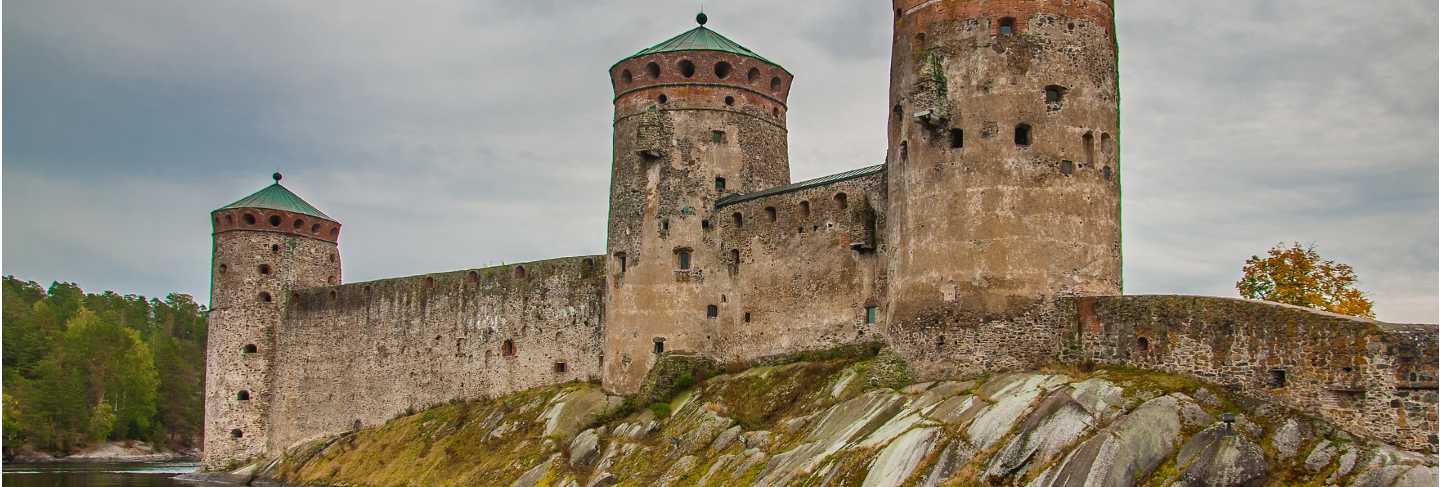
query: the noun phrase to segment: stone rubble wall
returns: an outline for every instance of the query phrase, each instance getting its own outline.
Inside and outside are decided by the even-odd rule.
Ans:
[[[563,382],[599,380],[603,326],[604,256],[583,256],[512,265],[306,289],[292,293],[283,323],[277,328],[269,454],[275,454],[303,440],[378,424],[403,413],[452,400],[486,397]],[[507,353],[506,340],[513,342],[513,355]]]
[[[1430,324],[1391,324],[1266,302],[1201,296],[1105,296],[1060,300],[1057,326],[1066,337],[1065,357],[1070,360],[1089,361],[1186,374],[1229,387],[1232,391],[1277,402],[1319,415],[1350,431],[1414,450],[1436,451],[1437,406],[1437,326]]]

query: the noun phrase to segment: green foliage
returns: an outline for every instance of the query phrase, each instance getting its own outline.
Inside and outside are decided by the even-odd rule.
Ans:
[[[3,404],[4,440],[11,445],[29,444],[35,448],[62,453],[92,442],[107,440],[146,440],[177,448],[195,446],[200,439],[203,413],[205,310],[186,295],[172,294],[163,301],[109,292],[88,295],[72,283],[54,283],[47,291],[36,283],[5,277],[3,281]]]
[[[649,405],[649,410],[659,419],[667,418],[671,413],[671,408],[669,404],[664,402],[657,402]]]

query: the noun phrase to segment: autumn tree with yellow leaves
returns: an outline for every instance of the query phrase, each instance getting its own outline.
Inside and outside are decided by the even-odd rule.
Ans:
[[[1269,250],[1266,257],[1252,256],[1245,263],[1242,277],[1235,285],[1242,297],[1302,306],[1347,315],[1374,318],[1373,302],[1355,287],[1357,278],[1351,266],[1322,259],[1313,245],[1305,246],[1295,243],[1287,247],[1282,243]]]

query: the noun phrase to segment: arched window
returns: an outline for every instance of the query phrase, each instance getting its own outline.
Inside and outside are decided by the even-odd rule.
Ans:
[[[757,81],[761,74],[758,68],[752,68],[747,72],[747,81],[753,82]]]
[[[1022,123],[1015,126],[1014,139],[1015,144],[1022,147],[1031,145],[1032,142],[1031,137],[1031,126],[1027,124]]]
[[[631,72],[627,69],[622,71],[621,76],[622,81],[627,85],[633,83],[633,76]]]
[[[656,62],[651,62],[646,65],[646,72],[650,79],[658,79],[660,76],[660,67]]]
[[[776,208],[772,207],[765,208],[765,212],[767,216],[768,221],[773,222],[777,221],[777,212]]]
[[[434,286],[434,281],[433,277],[427,276],[424,281],[426,289],[427,288],[433,288]]]
[[[732,68],[731,64],[723,61],[716,64],[714,70],[716,76],[720,79],[726,79],[731,74]]]
[[[777,92],[781,89],[782,85],[782,80],[778,77],[772,77],[770,84],[770,89]]]
[[[707,319],[716,319],[718,316],[718,306],[713,304],[707,306],[706,311],[706,315]]]
[[[243,431],[239,429],[235,429],[231,430],[230,435],[233,439],[238,439],[243,437]]]
[[[232,225],[234,222],[233,215],[229,214],[225,214],[225,223],[228,227],[228,225]]]
[[[737,249],[733,249],[728,252],[730,257],[729,262],[732,274],[738,275],[740,267],[740,251]]]
[[[1065,88],[1057,85],[1051,85],[1046,87],[1045,92],[1045,99],[1047,106],[1050,110],[1057,110],[1061,107],[1065,91]]]
[[[689,270],[691,266],[691,250],[687,248],[680,248],[675,251],[678,270]]]
[[[261,302],[266,303],[271,303],[273,300],[272,296],[267,292],[260,292],[258,297]]]
[[[1015,31],[1015,27],[1016,19],[1012,17],[1007,17],[1000,19],[998,31],[1000,35],[1005,36],[1012,35]]]
[[[1114,154],[1114,149],[1111,137],[1108,133],[1102,133],[1101,138],[1101,152],[1104,158],[1105,162],[1109,163],[1113,160]]]
[[[242,347],[242,353],[247,354],[252,354],[258,352],[258,347],[254,344],[247,344]]]
[[[516,347],[514,343],[513,339],[506,339],[502,344],[501,352],[503,357],[513,357],[517,355]]]
[[[242,219],[246,225],[256,225],[256,217],[252,214],[248,214],[248,213],[243,215]]]
[[[246,390],[242,390],[237,393],[236,398],[239,401],[246,401],[250,400],[250,393]]]
[[[658,355],[663,353],[665,348],[664,345],[664,338],[655,338],[653,344],[653,353]]]
[[[716,177],[714,183],[715,190],[718,192],[724,192],[726,189],[726,179],[722,177]]]
[[[527,275],[527,271],[523,265],[517,265],[514,270],[514,277],[518,279],[524,279]]]
[[[1093,132],[1087,132],[1082,137],[1082,142],[1085,158],[1086,165],[1093,165],[1095,162],[1095,145]]]
[[[623,275],[628,269],[627,255],[623,252],[617,252],[615,255],[616,262],[619,270],[619,273]]]
[[[810,218],[810,205],[808,201],[800,201],[799,206],[800,218],[805,219]]]
[[[677,64],[680,70],[682,75],[687,78],[693,77],[696,70],[695,66],[692,61],[686,60],[682,60]]]
[[[1136,341],[1136,348],[1138,352],[1144,353],[1150,351],[1150,345],[1149,341],[1147,337],[1138,337]]]
[[[842,209],[848,208],[848,198],[846,194],[842,192],[836,194],[834,198],[837,208]]]
[[[739,228],[743,227],[744,221],[743,215],[739,212],[732,213],[732,217],[735,227]]]
[[[319,232],[321,228],[321,224],[317,223],[315,223],[311,225],[310,232],[313,233],[319,233]]]

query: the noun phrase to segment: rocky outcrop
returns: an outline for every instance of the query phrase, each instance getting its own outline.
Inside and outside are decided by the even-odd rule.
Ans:
[[[940,485],[1242,487],[1269,485],[1435,485],[1436,458],[1358,439],[1303,414],[1241,399],[1188,379],[1127,369],[1009,373],[969,380],[895,384],[896,366],[882,360],[854,358],[761,367],[711,378],[653,404],[625,403],[585,383],[533,390],[489,401],[446,405],[368,429],[298,448],[259,476],[305,485],[455,485],[576,486],[640,485],[936,487]]]

